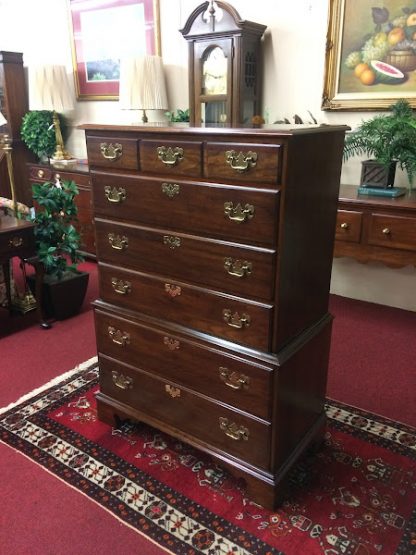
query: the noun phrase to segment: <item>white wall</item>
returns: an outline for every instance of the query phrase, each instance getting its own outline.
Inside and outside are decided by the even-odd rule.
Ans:
[[[264,40],[264,95],[263,102],[264,114],[269,122],[285,117],[292,118],[295,113],[307,120],[309,110],[319,122],[350,125],[354,127],[375,113],[357,112],[323,112],[320,107],[324,76],[328,4],[328,0],[255,0],[229,0],[243,18],[268,25]],[[71,43],[67,0],[0,0],[0,50],[23,52],[25,67],[40,61],[65,64],[72,74]],[[350,259],[335,259],[331,291],[338,294],[416,311],[416,272],[414,268],[390,269],[378,264],[362,265]],[[187,58],[187,45],[179,31],[192,11],[203,0],[160,0],[162,54],[166,69],[168,92],[171,110],[188,107]],[[86,158],[84,133],[74,128],[80,123],[128,123],[138,118],[128,112],[119,110],[117,101],[78,101],[74,111],[67,115],[74,126],[66,146],[79,158]],[[354,158],[344,165],[341,179],[343,183],[358,183],[360,172],[360,159]],[[406,184],[405,176],[399,175],[398,184]],[[149,113],[149,118],[160,119],[162,115]]]

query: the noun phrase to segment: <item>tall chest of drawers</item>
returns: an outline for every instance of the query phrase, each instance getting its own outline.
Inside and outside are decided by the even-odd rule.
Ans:
[[[97,397],[99,418],[113,425],[126,418],[143,421],[209,453],[236,476],[244,478],[249,496],[264,506],[274,507],[282,496],[290,470],[303,452],[321,439],[325,422],[324,405],[331,327],[328,300],[343,144],[345,128],[328,126],[279,129],[220,129],[84,125],[92,182],[100,297],[94,304],[101,387]]]

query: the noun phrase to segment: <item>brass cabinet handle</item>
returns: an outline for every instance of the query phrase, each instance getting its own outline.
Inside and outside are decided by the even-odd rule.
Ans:
[[[9,241],[9,246],[10,248],[14,248],[21,247],[24,243],[24,241],[22,237],[19,237],[15,236],[17,237],[12,237]]]
[[[157,147],[157,153],[158,159],[162,161],[166,165],[170,167],[174,166],[184,158],[183,152],[183,148],[177,147],[173,148],[164,146],[159,146],[161,147]]]
[[[45,173],[43,169],[38,169],[37,173],[37,177],[42,178],[44,177]]]
[[[114,143],[116,144],[110,143],[111,144],[105,143],[100,143],[100,150],[101,154],[105,159],[110,161],[114,161],[118,159],[122,156],[122,152],[123,148],[120,143]]]
[[[124,188],[120,187],[118,189],[115,187],[105,186],[104,189],[105,195],[109,203],[119,203],[123,202],[126,198],[126,191]]]
[[[256,152],[249,151],[245,155],[241,150],[237,155],[237,152],[233,150],[229,151],[226,151],[225,154],[226,163],[230,165],[232,169],[240,173],[242,173],[256,166],[257,159],[258,157]]]
[[[180,341],[166,336],[163,339],[163,343],[166,345],[169,350],[178,350],[180,347]]]
[[[172,183],[168,183],[164,182],[161,186],[161,191],[167,196],[172,199],[173,198],[177,195],[179,195],[180,189],[180,185],[178,184]]]
[[[238,329],[242,329],[245,327],[250,327],[251,319],[249,315],[244,313],[240,316],[238,312],[232,313],[231,309],[223,309],[223,320],[231,327]]]
[[[122,280],[115,277],[111,278],[111,282],[113,289],[117,294],[124,295],[131,293],[131,282]]]
[[[252,262],[244,261],[228,257],[224,259],[224,267],[228,274],[235,277],[240,278],[251,275],[252,269]]]
[[[181,295],[182,290],[180,286],[177,286],[169,283],[165,283],[164,285],[164,289],[167,294],[172,298],[174,298]]]
[[[115,386],[123,390],[132,389],[134,381],[132,377],[126,376],[121,373],[116,371],[112,371],[112,379]]]
[[[250,380],[248,376],[238,372],[232,371],[225,367],[219,367],[219,374],[220,378],[225,384],[227,386],[235,390],[248,389],[249,387]]]
[[[179,237],[175,236],[174,236],[167,235],[163,236],[163,243],[169,247],[171,249],[179,248],[181,245],[181,240]]]
[[[340,224],[341,229],[347,230],[348,228],[349,230],[349,224],[345,222],[344,222]]]
[[[229,421],[229,419],[224,417],[219,417],[219,424],[220,428],[227,436],[236,441],[243,440],[247,441],[249,437],[249,429],[241,425],[240,426],[234,422]]]
[[[384,228],[382,231],[383,234],[385,235],[389,235],[391,234],[391,230],[388,228]]]
[[[108,240],[112,248],[116,250],[123,250],[128,248],[128,238],[125,236],[116,235],[112,233],[108,233]]]
[[[129,344],[130,344],[130,334],[126,332],[123,332],[109,325],[108,330],[108,334],[110,338],[113,342],[114,343],[120,346],[124,347]]]
[[[181,390],[168,384],[165,384],[165,390],[172,398],[176,398],[181,396]]]
[[[246,204],[244,209],[239,202],[234,208],[233,202],[224,202],[224,215],[229,217],[228,218],[232,221],[239,223],[241,223],[245,221],[253,218],[254,214],[254,205]]]

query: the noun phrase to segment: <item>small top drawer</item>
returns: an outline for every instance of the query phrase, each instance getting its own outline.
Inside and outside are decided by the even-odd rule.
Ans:
[[[90,167],[97,166],[115,169],[115,168],[131,170],[137,170],[139,166],[138,163],[138,141],[135,139],[131,139],[112,137],[87,137],[87,145],[88,159]]]
[[[29,169],[29,179],[32,181],[49,181],[52,177],[52,169],[48,167],[41,167],[31,166]]]
[[[207,142],[204,157],[204,177],[211,179],[217,179],[236,180],[240,182],[263,183],[279,183],[281,171],[281,157],[282,147],[279,145],[266,145],[234,143]]]
[[[362,214],[361,212],[352,211],[346,210],[338,210],[337,214],[336,231],[336,240],[359,243],[361,238]]]
[[[158,141],[143,139],[140,144],[141,169],[145,172],[164,174],[168,174],[173,177],[176,176],[186,176],[197,177],[201,176],[201,157],[202,143],[190,141],[175,141],[162,139]]]
[[[374,214],[370,214],[369,225],[368,243],[372,245],[416,251],[416,220],[412,218],[408,217],[393,216],[382,214]]]

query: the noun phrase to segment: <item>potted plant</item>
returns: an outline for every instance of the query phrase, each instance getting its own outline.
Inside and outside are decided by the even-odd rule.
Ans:
[[[74,197],[79,193],[76,184],[72,181],[64,181],[50,182],[32,185],[34,203],[36,207],[36,215],[34,219],[36,225],[35,234],[37,253],[45,271],[43,282],[42,301],[45,314],[61,320],[77,313],[81,308],[87,288],[89,273],[77,271],[76,263],[85,260],[79,252],[79,235],[73,225],[77,218],[77,208]]]
[[[54,154],[56,147],[56,140],[55,129],[53,123],[53,111],[45,110],[34,110],[26,113],[22,118],[21,135],[23,141],[30,150],[38,156],[39,160],[44,161],[49,158]],[[62,130],[64,126],[64,121],[62,115],[58,114],[59,122]]]
[[[180,109],[176,109],[176,115],[174,111],[169,111],[165,112],[165,114],[170,122],[174,123],[189,122],[190,120],[190,116],[189,109],[182,110]]]
[[[364,122],[355,130],[346,135],[344,150],[344,161],[355,155],[369,155],[373,160],[364,161],[361,176],[361,184],[372,186],[386,187],[393,186],[394,182],[396,165],[406,172],[410,187],[416,172],[416,120],[411,107],[407,100],[401,99],[390,107],[391,114],[378,115]]]

